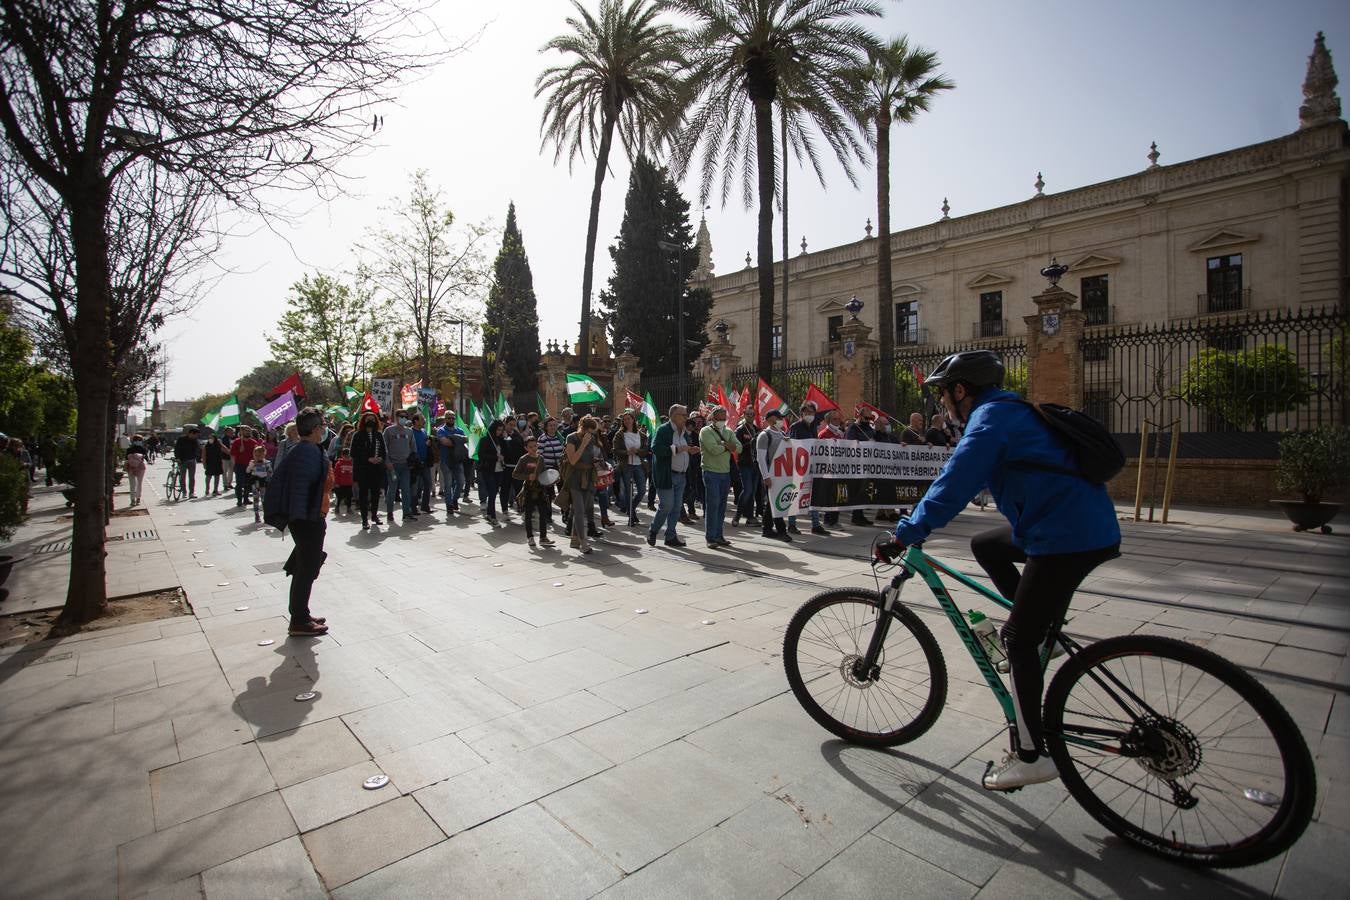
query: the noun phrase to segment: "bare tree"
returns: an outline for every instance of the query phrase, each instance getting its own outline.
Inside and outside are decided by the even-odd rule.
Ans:
[[[483,250],[493,229],[483,224],[469,224],[455,229],[455,217],[445,201],[442,190],[429,186],[426,170],[414,172],[409,197],[387,210],[393,215],[394,225],[377,228],[372,235],[372,268],[398,310],[398,322],[408,327],[418,349],[419,376],[425,385],[431,381],[432,354],[444,347],[452,324],[465,319],[478,302],[476,298],[488,285],[488,264]]]
[[[454,48],[430,54],[406,50],[407,43],[426,19],[399,0],[106,0],[73,4],[65,0],[0,0],[0,124],[7,140],[3,152],[18,168],[20,182],[38,181],[58,199],[73,257],[73,319],[69,323],[73,375],[80,409],[76,464],[81,474],[77,487],[70,579],[63,624],[77,625],[96,616],[107,606],[104,558],[105,474],[113,384],[114,230],[120,180],[145,163],[201,180],[211,196],[263,213],[262,188],[321,189],[335,185],[334,166],[379,127],[378,106],[401,80]]]

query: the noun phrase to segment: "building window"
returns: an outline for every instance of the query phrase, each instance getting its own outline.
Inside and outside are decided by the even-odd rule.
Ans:
[[[978,326],[977,337],[998,337],[1003,336],[1005,329],[1005,323],[1003,317],[1003,299],[1002,290],[980,293],[980,317]]]
[[[830,344],[838,344],[841,339],[839,334],[844,322],[844,318],[841,314],[836,316],[830,316],[827,321],[827,339]]]
[[[779,359],[783,358],[783,327],[781,324],[771,325],[771,351],[773,359]]]
[[[895,345],[903,345],[924,343],[918,325],[918,318],[919,312],[915,301],[907,301],[895,303]]]
[[[1109,300],[1109,275],[1099,275],[1081,279],[1080,288],[1083,310],[1085,314],[1086,325],[1090,326],[1110,324],[1111,320]]]
[[[1207,285],[1206,310],[1211,313],[1230,311],[1244,308],[1243,276],[1243,254],[1224,255],[1207,259]]]

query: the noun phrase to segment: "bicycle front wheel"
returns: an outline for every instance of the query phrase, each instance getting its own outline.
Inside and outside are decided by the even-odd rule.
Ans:
[[[1293,720],[1269,691],[1246,672],[1206,649],[1159,636],[1137,635],[1107,639],[1087,647],[1064,664],[1051,683],[1045,699],[1046,744],[1071,795],[1099,822],[1131,843],[1181,862],[1214,867],[1246,866],[1272,858],[1292,845],[1308,824],[1314,807],[1316,779],[1311,755]]]
[[[871,746],[891,746],[913,740],[927,731],[938,718],[946,699],[947,675],[942,654],[929,628],[911,611],[899,605],[892,609],[886,638],[873,672],[858,671],[882,614],[880,594],[854,588],[823,592],[805,603],[791,619],[784,637],[784,663],[791,690],[809,715],[824,728],[850,742]]]

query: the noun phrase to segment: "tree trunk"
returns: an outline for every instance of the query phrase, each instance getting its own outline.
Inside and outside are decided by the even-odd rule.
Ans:
[[[607,114],[603,127],[601,141],[597,154],[585,249],[582,292],[582,299],[578,362],[581,374],[589,374],[590,350],[589,332],[591,313],[591,298],[595,252],[598,230],[598,220],[603,184],[607,166],[607,159],[611,148],[617,116]]]
[[[759,292],[758,347],[757,362],[758,376],[769,383],[772,373],[772,324],[774,293],[774,275],[772,267],[772,237],[773,211],[772,202],[775,185],[774,156],[774,140],[772,122],[772,89],[767,95],[752,98],[755,120],[759,203],[757,245],[757,271]]]
[[[878,228],[876,265],[880,368],[878,405],[892,415],[903,415],[902,411],[896,409],[895,344],[894,310],[892,286],[891,234],[889,201],[890,185],[890,156],[889,131],[891,122],[889,109],[883,105],[879,110],[876,125],[877,167],[877,206]]]
[[[787,110],[785,104],[780,103],[780,127],[781,145],[784,150],[784,169],[781,177],[782,187],[782,240],[784,264],[780,324],[782,336],[782,351],[779,366],[785,368],[787,364],[787,351],[789,308],[789,268],[790,262],[788,200],[788,161]]]
[[[101,185],[82,192],[81,202],[70,205],[71,232],[77,275],[76,352],[72,361],[72,371],[79,412],[76,433],[76,484],[70,571],[66,602],[57,625],[74,628],[102,615],[107,609],[105,554],[106,479],[109,424],[108,406],[112,385],[109,320],[110,282],[106,234],[107,190]]]

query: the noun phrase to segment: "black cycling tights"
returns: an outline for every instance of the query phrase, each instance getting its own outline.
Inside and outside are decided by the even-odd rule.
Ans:
[[[1017,743],[1018,755],[1029,762],[1044,753],[1041,704],[1043,677],[1039,651],[1052,626],[1063,619],[1074,592],[1086,576],[1100,564],[1119,555],[1119,544],[1085,552],[1029,556],[1013,543],[1011,526],[1001,526],[972,537],[971,547],[976,560],[989,575],[998,591],[1014,601],[1011,613],[1001,633],[1009,661],[1013,694],[1018,718]],[[1024,563],[1020,575],[1014,563]]]

